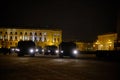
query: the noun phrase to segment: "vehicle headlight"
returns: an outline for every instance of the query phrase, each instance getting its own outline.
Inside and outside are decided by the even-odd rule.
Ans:
[[[16,49],[13,48],[10,50],[14,51]]]
[[[14,50],[19,52],[21,50],[17,48]]]
[[[59,53],[59,50],[55,50],[55,53]]]
[[[37,52],[40,50],[38,49],[34,50]]]
[[[42,52],[44,52],[44,49],[42,49]]]
[[[64,51],[62,50],[59,52],[64,53]]]
[[[74,55],[78,54],[78,50],[73,50],[73,54],[76,54]]]
[[[32,49],[30,49],[30,53],[33,53],[35,51]]]
[[[51,52],[49,49],[48,52]]]

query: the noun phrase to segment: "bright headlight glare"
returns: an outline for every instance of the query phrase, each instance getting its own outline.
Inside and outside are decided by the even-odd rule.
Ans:
[[[61,50],[61,54],[62,53],[65,51]]]
[[[17,48],[16,50],[15,48],[15,51],[19,51],[21,50]]]
[[[37,52],[40,50],[38,49],[34,50]]]
[[[33,53],[35,51],[32,49],[30,49],[30,52]]]
[[[59,53],[59,50],[54,51],[57,53]]]
[[[44,49],[42,49],[42,52],[44,52]]]
[[[51,52],[49,49],[48,52]]]
[[[73,54],[78,54],[78,51],[77,50],[73,50]]]
[[[13,48],[10,50],[14,51],[16,49]]]

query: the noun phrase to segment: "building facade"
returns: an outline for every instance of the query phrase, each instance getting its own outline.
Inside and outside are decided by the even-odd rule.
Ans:
[[[78,49],[78,50],[83,51],[93,51],[93,43],[89,43],[81,42],[75,42]]]
[[[31,40],[35,42],[37,46],[39,46],[43,47],[47,45],[54,45],[58,46],[62,41],[62,30],[48,29],[16,29],[4,28],[0,28],[0,47],[6,47],[8,48],[17,46],[18,41],[23,40],[23,41],[27,40]]]
[[[114,43],[117,39],[117,33],[112,33],[112,34],[98,35],[98,38],[96,42],[95,42],[93,46],[94,50],[114,50]]]

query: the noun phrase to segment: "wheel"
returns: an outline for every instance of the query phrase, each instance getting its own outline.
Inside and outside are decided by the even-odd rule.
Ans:
[[[34,54],[29,55],[32,57],[33,57],[36,55]]]
[[[59,58],[63,58],[63,54],[59,54]]]

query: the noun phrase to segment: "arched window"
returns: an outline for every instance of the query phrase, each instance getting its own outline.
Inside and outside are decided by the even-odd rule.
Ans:
[[[10,36],[11,35],[14,33],[10,32]]]
[[[32,32],[30,32],[30,36],[32,36]]]
[[[17,35],[17,32],[15,32],[15,35]]]
[[[20,32],[20,35],[22,35],[22,32]]]
[[[35,31],[35,36],[37,36],[37,33]]]
[[[27,32],[25,32],[25,35],[27,35]]]

